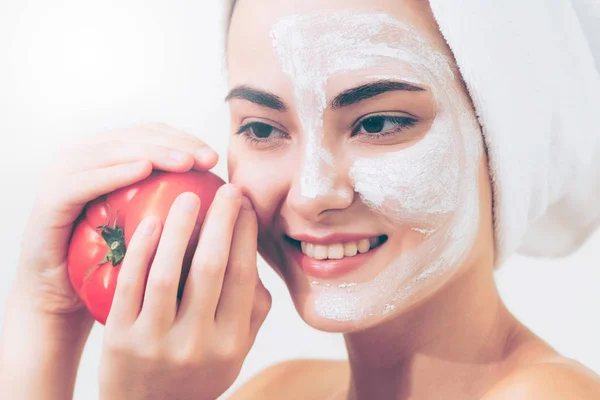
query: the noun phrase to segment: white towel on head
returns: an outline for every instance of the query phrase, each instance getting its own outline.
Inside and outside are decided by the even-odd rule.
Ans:
[[[482,127],[489,154],[489,167],[493,182],[496,267],[516,251],[529,255],[544,257],[564,256],[577,249],[600,222],[600,2],[595,0],[430,0],[430,4],[441,31],[452,51],[471,96]]]

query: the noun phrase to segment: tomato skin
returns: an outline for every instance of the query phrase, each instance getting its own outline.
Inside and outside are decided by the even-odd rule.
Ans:
[[[73,287],[93,317],[104,326],[110,310],[122,261],[119,249],[125,254],[131,238],[140,222],[147,216],[152,215],[158,217],[163,225],[174,201],[181,193],[192,192],[198,195],[201,201],[200,209],[193,234],[188,244],[183,263],[178,293],[178,299],[181,296],[198,240],[201,226],[207,211],[215,196],[217,189],[226,182],[211,172],[190,171],[185,173],[174,173],[155,170],[149,177],[142,181],[100,197],[87,204],[80,218],[75,224],[68,251],[68,272]],[[101,227],[120,229],[121,237],[121,241],[114,244],[115,250],[111,252],[107,241],[101,233]],[[115,256],[116,265],[111,261],[106,261],[105,256],[110,253]]]

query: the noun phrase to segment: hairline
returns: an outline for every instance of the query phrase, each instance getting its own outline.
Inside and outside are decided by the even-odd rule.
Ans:
[[[225,15],[225,20],[224,18],[225,23],[224,27],[225,51],[227,50],[228,35],[232,18],[233,14],[233,12],[237,3],[237,0],[226,0]]]

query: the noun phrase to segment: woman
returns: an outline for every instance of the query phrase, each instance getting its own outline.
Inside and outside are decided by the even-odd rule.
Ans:
[[[435,22],[449,9],[439,2],[397,0],[280,2],[243,0],[233,5],[227,43],[232,133],[228,156],[230,184],[220,189],[205,221],[179,309],[175,302],[181,262],[199,205],[197,197],[186,193],[177,199],[163,228],[150,216],[136,231],[122,265],[112,310],[106,325],[100,375],[101,399],[216,398],[233,384],[270,306],[270,296],[255,273],[257,250],[286,282],[300,317],[317,329],[345,334],[349,362],[301,361],[284,363],[262,372],[232,396],[236,399],[432,399],[592,399],[600,397],[600,379],[580,364],[561,356],[516,320],[502,304],[493,280],[493,270],[512,252],[535,217],[546,217],[545,211],[590,195],[574,190],[566,194],[558,182],[542,201],[509,190],[515,183],[503,168],[508,159],[500,137],[492,136],[499,123],[488,106],[501,100],[475,97],[477,87],[464,83],[455,60],[466,53],[452,52],[440,30],[451,26],[450,20]],[[153,168],[178,172],[213,168],[217,155],[194,137],[164,125],[149,125],[103,135],[70,148],[50,170],[26,230],[17,279],[7,309],[2,358],[4,388],[11,398],[71,398],[76,369],[92,320],[71,289],[65,270],[66,247],[73,222],[87,201],[147,177]],[[574,164],[561,178],[591,179],[584,165]],[[519,165],[519,175],[541,176],[536,163]],[[530,250],[541,252],[544,236],[526,237]],[[577,217],[560,227],[582,237]],[[468,83],[475,80],[469,62],[460,63]],[[142,282],[154,249],[156,254],[145,290]],[[506,218],[518,207],[526,208],[525,218]],[[598,105],[597,98],[585,97],[581,107]],[[579,74],[593,87],[592,69]],[[558,147],[567,161],[573,146]],[[475,105],[486,129],[484,135],[476,116]],[[533,141],[540,152],[546,141]],[[23,355],[24,341],[31,351]]]

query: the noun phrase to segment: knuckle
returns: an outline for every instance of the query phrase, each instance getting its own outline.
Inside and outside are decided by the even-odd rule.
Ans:
[[[203,262],[198,270],[198,274],[205,279],[215,279],[221,276],[222,272],[222,267],[218,262],[210,261]]]
[[[136,358],[148,361],[153,361],[162,359],[164,355],[164,351],[161,340],[151,330],[145,329],[146,330],[134,329],[135,334],[133,336],[136,338],[132,342],[134,348],[133,352]]]
[[[230,362],[232,363],[237,361],[243,357],[244,347],[243,343],[239,339],[235,338],[235,339],[226,340],[221,343],[218,349],[218,356],[221,361],[226,362]]]
[[[183,348],[180,348],[172,353],[171,358],[172,363],[175,365],[185,369],[196,367],[202,363],[202,358],[197,350],[193,347],[183,346]]]
[[[265,295],[261,297],[261,301],[259,302],[259,306],[261,310],[267,312],[271,309],[272,305],[272,297],[270,293],[268,292],[267,291]]]
[[[187,335],[183,340],[180,335],[173,335],[168,338],[167,347],[173,349],[170,353],[170,361],[176,366],[182,367],[184,369],[196,367],[205,362],[208,358],[202,343],[197,336],[191,335]]]
[[[164,358],[162,349],[158,345],[154,344],[147,344],[140,346],[136,346],[135,357],[139,360],[145,363],[150,363],[163,360]]]
[[[197,367],[199,363],[197,359],[191,356],[186,354],[187,355],[175,355],[171,356],[171,363],[176,367],[184,370],[188,370]]]
[[[255,299],[254,308],[254,312],[261,317],[267,315],[270,310],[272,306],[272,298],[271,294],[267,290],[263,288],[262,290],[257,290],[257,294]]]

